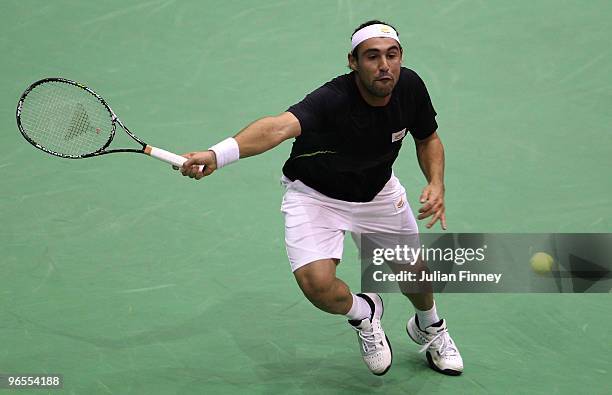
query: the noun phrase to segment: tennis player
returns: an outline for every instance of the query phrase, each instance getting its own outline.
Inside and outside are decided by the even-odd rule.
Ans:
[[[405,190],[391,169],[408,131],[413,137],[420,167],[427,181],[420,198],[419,220],[429,219],[426,225],[429,229],[438,222],[446,230],[444,195],[444,149],[437,132],[436,114],[424,83],[415,72],[402,66],[403,51],[396,28],[381,21],[373,20],[360,25],[353,33],[348,61],[351,72],[332,79],[281,114],[256,120],[233,137],[223,140],[206,151],[184,154],[188,159],[181,169],[182,174],[198,180],[238,160],[265,152],[290,139],[295,139],[290,156],[283,168],[282,182],[286,188],[281,209],[284,215],[286,248],[292,271],[303,293],[314,306],[328,313],[346,316],[351,328],[356,331],[363,360],[372,373],[383,376],[392,365],[392,350],[381,324],[384,309],[381,297],[376,293],[354,294],[344,282],[336,276],[336,267],[342,258],[344,234],[348,231],[356,238],[366,233],[415,234],[418,230],[416,220],[408,203]],[[463,370],[463,362],[457,347],[449,335],[446,322],[440,318],[431,292],[407,294],[417,313],[408,319],[406,329],[411,339],[423,347],[430,365],[436,371],[450,375],[460,375]],[[197,165],[206,165],[204,172],[199,171]]]

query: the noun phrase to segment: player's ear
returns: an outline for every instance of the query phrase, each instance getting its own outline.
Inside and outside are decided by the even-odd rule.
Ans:
[[[356,71],[357,71],[357,61],[354,56],[350,53],[348,53],[348,66],[351,70]]]

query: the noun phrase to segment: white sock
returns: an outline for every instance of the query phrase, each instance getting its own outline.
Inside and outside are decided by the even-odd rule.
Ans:
[[[416,313],[418,320],[418,325],[420,329],[424,329],[433,324],[437,323],[440,319],[438,315],[436,309],[436,305],[434,301],[433,307],[429,310],[423,311],[416,309]]]
[[[369,305],[365,299],[358,296],[352,293],[351,293],[353,301],[352,306],[348,312],[345,316],[350,320],[356,320],[360,321],[370,316],[371,314],[371,309]]]

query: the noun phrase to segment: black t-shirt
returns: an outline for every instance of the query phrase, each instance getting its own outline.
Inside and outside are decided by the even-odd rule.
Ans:
[[[287,110],[297,117],[301,126],[301,134],[295,139],[290,156],[283,168],[284,175],[292,181],[298,179],[310,187],[331,198],[353,202],[367,202],[372,200],[382,189],[391,176],[393,163],[397,157],[407,130],[416,139],[424,139],[437,130],[437,124],[435,118],[436,114],[424,83],[420,77],[412,70],[402,67],[399,80],[392,92],[391,98],[387,105],[380,107],[370,106],[362,97],[356,84],[354,72],[337,77],[309,94],[304,99]]]

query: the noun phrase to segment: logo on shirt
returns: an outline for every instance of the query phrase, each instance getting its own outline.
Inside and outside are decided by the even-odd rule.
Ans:
[[[396,205],[397,208],[399,209],[403,207],[405,203],[403,199],[403,197],[401,197],[399,201]]]
[[[392,133],[392,137],[391,141],[392,143],[400,140],[405,137],[406,133],[406,128],[394,133]]]

